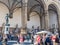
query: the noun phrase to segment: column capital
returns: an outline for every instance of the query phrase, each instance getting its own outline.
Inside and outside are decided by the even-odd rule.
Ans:
[[[48,10],[44,10],[44,14],[47,14],[48,12]]]
[[[48,15],[48,10],[44,10],[43,15],[46,16]]]

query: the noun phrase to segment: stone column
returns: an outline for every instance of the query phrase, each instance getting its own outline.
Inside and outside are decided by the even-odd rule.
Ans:
[[[57,16],[58,20],[57,18],[58,22],[58,28],[59,30],[58,30],[60,34],[60,10],[58,12],[58,18]]]
[[[27,1],[26,0],[22,0],[22,4],[21,13],[22,25],[23,28],[27,27]]]
[[[40,16],[40,28],[43,29],[44,29],[44,16]]]
[[[42,19],[42,29],[44,29],[45,25],[44,27],[44,23],[45,17],[44,19],[45,16],[43,14]]]
[[[48,10],[45,10],[44,16],[45,22],[44,22],[45,24],[44,28],[47,30],[49,30],[49,17]]]

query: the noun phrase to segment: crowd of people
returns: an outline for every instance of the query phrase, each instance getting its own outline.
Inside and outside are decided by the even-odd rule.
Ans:
[[[55,34],[54,35],[40,34],[39,36],[38,34],[35,34],[36,32],[39,32],[39,27],[37,27],[37,29],[34,29],[34,27],[32,27],[32,33],[22,34],[21,33],[16,33],[17,31],[15,31],[15,34],[14,31],[9,32],[9,34],[2,34],[2,35],[0,35],[0,43],[2,41],[6,43],[8,40],[16,40],[18,43],[23,43],[25,40],[28,40],[28,41],[31,40],[31,43],[35,45],[59,45],[60,41],[59,35],[57,34],[57,35]],[[16,29],[17,30],[17,29]],[[35,31],[34,31],[35,30]],[[19,31],[18,32],[19,32]]]
[[[24,35],[20,34],[18,35],[14,35],[16,36],[10,35],[5,35],[4,34],[3,41],[7,42],[8,40],[15,40],[19,43],[22,43],[26,40],[30,41],[28,40],[31,39],[31,43],[33,43],[35,45],[58,45],[60,43],[58,35],[54,35],[52,36],[50,35],[46,36],[46,34],[42,35],[31,36],[33,37],[31,38],[27,35],[25,38]],[[10,37],[9,38],[9,36],[10,36]],[[27,36],[28,36],[28,37],[27,38]],[[16,39],[14,39],[14,38],[15,38]]]
[[[36,35],[34,45],[59,45],[60,41],[58,35],[52,35],[54,36],[48,35],[47,37],[45,33],[44,35]]]

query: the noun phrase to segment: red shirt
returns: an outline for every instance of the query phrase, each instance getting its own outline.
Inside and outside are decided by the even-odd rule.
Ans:
[[[23,36],[20,36],[19,38],[19,42],[23,42]]]
[[[36,39],[39,44],[40,42],[40,36],[38,35]]]
[[[52,36],[52,41],[55,41],[56,37],[57,36]]]

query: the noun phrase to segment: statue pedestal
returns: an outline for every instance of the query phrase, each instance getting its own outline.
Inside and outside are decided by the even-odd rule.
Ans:
[[[4,35],[5,34],[9,34],[9,30],[10,24],[9,24],[5,25]]]

